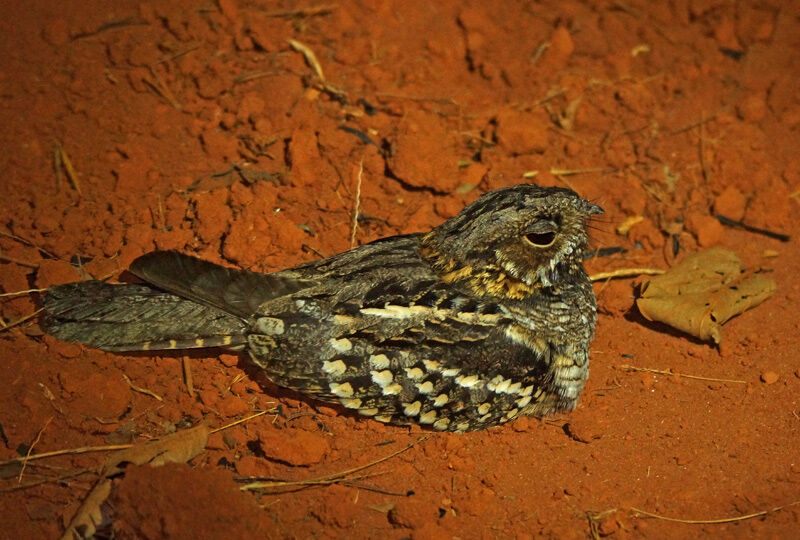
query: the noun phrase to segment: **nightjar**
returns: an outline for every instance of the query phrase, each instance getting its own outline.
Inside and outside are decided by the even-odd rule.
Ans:
[[[429,232],[388,237],[322,260],[267,274],[231,269],[172,251],[153,252],[136,259],[129,270],[146,284],[110,284],[94,280],[52,287],[43,297],[45,330],[63,340],[80,342],[108,351],[144,351],[213,347],[247,351],[252,361],[276,383],[324,401],[337,403],[381,422],[428,425],[437,430],[463,432],[501,424],[520,415],[541,415],[574,407],[588,377],[589,351],[596,320],[595,296],[581,261],[587,245],[586,218],[603,210],[567,189],[526,184],[490,191]]]

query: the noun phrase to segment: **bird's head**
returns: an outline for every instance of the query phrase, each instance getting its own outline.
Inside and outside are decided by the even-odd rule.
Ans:
[[[555,286],[563,274],[582,262],[583,254],[587,247],[586,218],[603,212],[602,208],[582,198],[570,189],[522,184],[488,192],[462,210],[459,214],[440,225],[423,237],[421,252],[445,281],[465,281],[477,294],[523,298],[538,288]]]

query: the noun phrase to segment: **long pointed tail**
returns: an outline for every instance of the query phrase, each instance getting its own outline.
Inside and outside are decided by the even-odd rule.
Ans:
[[[108,351],[159,350],[225,346],[231,348],[239,348],[246,343],[246,322],[241,318],[213,306],[196,302],[146,286],[130,284],[109,284],[98,281],[87,281],[58,286],[50,289],[44,294],[43,305],[46,314],[43,325],[47,332],[64,341],[79,342]]]

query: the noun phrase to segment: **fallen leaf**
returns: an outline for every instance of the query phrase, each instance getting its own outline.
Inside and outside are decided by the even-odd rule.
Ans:
[[[160,466],[166,463],[185,463],[202,452],[206,445],[210,430],[204,422],[195,427],[170,434],[159,439],[145,442],[117,452],[109,456],[102,471],[106,477],[122,472],[127,464],[139,465],[148,464],[152,466]]]
[[[774,280],[759,272],[746,272],[741,262],[735,254],[722,248],[713,248],[690,256],[664,274],[652,278],[643,284],[640,297],[636,303],[643,316],[649,320],[662,322],[703,340],[713,339],[717,344],[722,341],[721,325],[736,315],[756,306],[772,295],[777,286]]]
[[[96,484],[85,499],[68,526],[61,540],[71,540],[92,538],[94,535],[98,526],[102,523],[102,505],[110,494],[112,485],[112,480],[104,477]]]
[[[206,445],[210,429],[204,422],[195,427],[170,434],[156,440],[147,441],[116,452],[108,457],[102,469],[100,479],[86,497],[68,526],[61,540],[87,539],[92,537],[103,520],[102,506],[110,494],[112,486],[112,477],[124,473],[126,465],[141,465],[160,466],[166,463],[183,463],[187,462],[202,452]]]

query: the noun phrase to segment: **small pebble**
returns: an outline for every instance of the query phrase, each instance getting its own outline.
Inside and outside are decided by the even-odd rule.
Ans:
[[[767,371],[761,374],[761,381],[767,384],[772,384],[778,381],[779,376],[776,372],[772,371]]]

